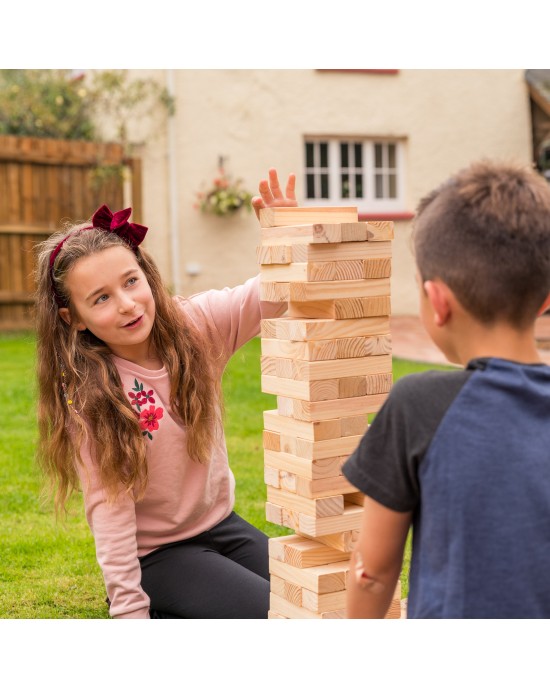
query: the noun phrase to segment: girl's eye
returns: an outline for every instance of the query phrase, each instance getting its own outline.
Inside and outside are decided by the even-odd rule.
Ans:
[[[104,294],[99,297],[98,298],[95,303],[101,303],[105,302],[105,300],[109,297],[105,294]]]
[[[127,285],[129,286],[133,286],[138,280],[138,278],[136,277],[132,277],[128,279]]]

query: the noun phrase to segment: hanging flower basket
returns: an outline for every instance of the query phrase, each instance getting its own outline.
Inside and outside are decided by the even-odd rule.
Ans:
[[[209,187],[204,191],[200,191],[196,193],[196,200],[194,207],[204,213],[220,216],[225,216],[232,215],[245,207],[249,212],[252,209],[251,202],[253,195],[243,188],[241,179],[233,180],[220,166],[218,176],[214,179]]]

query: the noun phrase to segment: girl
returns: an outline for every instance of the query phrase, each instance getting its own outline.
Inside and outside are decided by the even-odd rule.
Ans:
[[[259,332],[261,318],[280,316],[285,306],[260,302],[258,276],[237,287],[206,291],[189,298],[170,296],[150,255],[140,247],[148,228],[127,221],[132,209],[113,213],[103,205],[88,223],[51,236],[39,247],[37,293],[39,462],[56,492],[56,508],[63,509],[71,492],[82,486],[86,517],[94,537],[97,557],[105,580],[111,617],[120,618],[266,618],[269,606],[268,537],[234,513],[234,480],[228,461],[222,423],[221,378],[230,355]],[[295,205],[295,175],[289,175],[285,198],[279,187],[276,170],[271,169],[253,203],[257,215],[264,206]]]

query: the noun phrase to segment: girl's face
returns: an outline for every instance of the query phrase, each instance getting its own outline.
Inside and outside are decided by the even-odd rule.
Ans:
[[[114,246],[97,253],[79,259],[67,275],[66,284],[77,315],[77,329],[82,330],[87,329],[106,344],[116,356],[137,362],[145,360],[149,354],[150,336],[155,316],[155,303],[149,284],[132,251],[122,246]],[[60,308],[58,313],[67,323],[70,319],[69,308]]]

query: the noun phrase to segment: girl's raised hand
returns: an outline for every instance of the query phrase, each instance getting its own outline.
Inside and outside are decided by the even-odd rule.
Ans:
[[[295,195],[295,189],[296,177],[294,173],[289,174],[284,196],[279,183],[277,172],[275,168],[269,168],[269,180],[260,180],[259,187],[260,196],[255,196],[251,202],[256,214],[259,220],[259,213],[262,208],[271,207],[294,207],[298,205]]]

